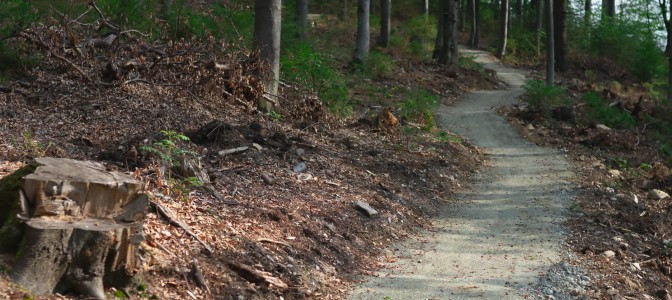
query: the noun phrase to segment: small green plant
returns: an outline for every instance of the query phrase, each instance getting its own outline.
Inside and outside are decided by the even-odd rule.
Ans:
[[[614,128],[631,128],[636,125],[636,121],[632,115],[618,108],[610,106],[607,102],[594,92],[590,92],[584,96],[589,108],[587,115],[589,119],[595,122],[604,124],[607,126]]]
[[[643,170],[644,171],[649,171],[653,169],[652,165],[644,163],[642,163],[639,165],[639,169]]]
[[[274,111],[270,111],[272,112],[269,112],[269,116],[272,120],[277,121],[279,121],[283,119],[283,115],[278,112]]]
[[[414,122],[417,122],[423,125],[423,130],[428,131],[437,126],[434,119],[434,114],[439,104],[439,98],[436,96],[423,89],[416,89],[408,92],[404,101],[399,104],[399,107],[401,111],[401,117]]]
[[[538,80],[528,80],[523,86],[523,88],[527,94],[526,100],[529,106],[530,110],[546,113],[548,113],[551,107],[557,105],[565,104],[566,100],[564,96],[566,92],[561,88],[553,85],[551,86],[547,85],[544,81]]]
[[[179,146],[179,142],[185,142],[190,141],[188,137],[180,133],[173,131],[162,130],[161,132],[164,136],[163,140],[156,142],[151,146],[142,146],[141,149],[158,155],[162,162],[169,168],[179,166],[179,158],[185,155],[194,155],[195,153],[191,151],[183,149]]]
[[[395,61],[389,56],[381,52],[375,51],[371,51],[366,61],[365,66],[366,72],[370,77],[375,78],[387,78],[391,77],[394,73],[397,67]]]
[[[475,61],[476,56],[472,55],[461,55],[459,58],[458,64],[460,68],[471,70],[475,70],[481,72],[485,71],[484,70],[483,66]]]
[[[447,142],[451,143],[462,144],[462,139],[458,136],[449,134],[448,132],[444,131],[439,131],[437,134],[437,139],[441,142]]]

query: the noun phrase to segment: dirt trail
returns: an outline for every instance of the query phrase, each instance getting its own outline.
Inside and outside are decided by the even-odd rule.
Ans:
[[[469,190],[459,195],[460,201],[449,204],[447,210],[436,219],[434,229],[415,240],[399,245],[398,260],[355,289],[350,299],[519,299],[525,296],[524,288],[536,283],[560,257],[562,234],[563,205],[572,197],[570,180],[573,176],[563,154],[558,150],[541,148],[525,141],[496,112],[495,107],[512,103],[522,92],[521,86],[525,79],[522,72],[500,66],[491,55],[481,51],[463,50],[463,55],[472,55],[487,68],[497,71],[498,76],[510,86],[510,90],[473,92],[453,107],[443,107],[439,115],[444,128],[459,134],[483,149],[490,159],[488,168],[478,175]]]

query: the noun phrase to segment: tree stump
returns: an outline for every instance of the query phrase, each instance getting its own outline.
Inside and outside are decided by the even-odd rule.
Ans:
[[[143,193],[144,183],[122,173],[107,171],[101,163],[46,157],[37,159],[27,166],[0,180],[0,250],[18,255],[10,277],[37,297],[59,292],[76,291],[84,296],[105,299],[104,287],[127,288],[139,274],[139,265],[137,250],[143,240],[142,225],[148,210],[148,197]]]

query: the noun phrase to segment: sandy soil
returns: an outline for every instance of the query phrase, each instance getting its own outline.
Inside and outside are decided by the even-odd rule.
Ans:
[[[463,55],[472,55],[487,68],[497,72],[497,76],[510,86],[509,90],[473,92],[455,106],[441,108],[440,119],[443,127],[464,137],[483,149],[490,160],[490,167],[477,176],[472,186],[457,196],[459,202],[447,203],[445,212],[435,219],[435,228],[389,252],[391,263],[352,292],[351,299],[496,299],[515,299],[523,297],[521,289],[537,282],[553,264],[560,260],[560,245],[562,238],[563,207],[573,196],[571,180],[573,175],[563,153],[556,150],[535,146],[525,141],[495,112],[498,106],[510,104],[522,93],[521,87],[525,78],[521,71],[503,67],[489,54],[478,51],[464,50]]]

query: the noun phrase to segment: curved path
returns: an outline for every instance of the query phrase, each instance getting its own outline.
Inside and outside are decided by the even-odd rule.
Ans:
[[[536,283],[560,258],[563,207],[571,197],[571,180],[573,176],[563,154],[557,150],[538,147],[525,141],[496,112],[496,107],[513,103],[522,92],[521,86],[526,78],[521,71],[503,67],[489,53],[464,49],[461,55],[471,55],[487,68],[495,70],[498,77],[510,86],[509,90],[473,92],[453,107],[443,107],[439,114],[442,127],[463,136],[482,149],[489,158],[489,166],[477,176],[469,191],[456,195],[459,200],[453,203],[435,220],[434,229],[420,237],[421,241],[409,241],[398,246],[400,259],[366,281],[352,292],[350,299],[526,299],[525,288]]]

